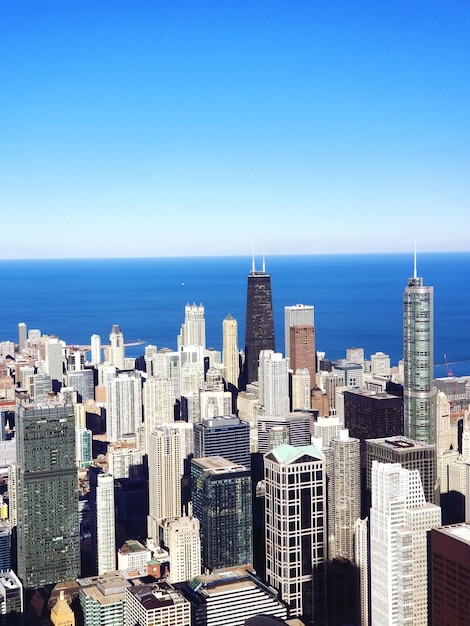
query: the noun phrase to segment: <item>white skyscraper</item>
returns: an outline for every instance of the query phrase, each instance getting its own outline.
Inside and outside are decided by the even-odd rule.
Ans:
[[[200,419],[214,417],[231,414],[232,408],[232,396],[230,392],[221,390],[209,391],[201,391],[200,396]]]
[[[314,326],[314,307],[311,305],[298,304],[291,306],[286,306],[284,310],[285,312],[285,356],[288,360],[290,357],[290,328],[293,326]]]
[[[114,498],[114,480],[112,475],[100,471],[99,468],[92,468],[89,473],[90,479],[90,498],[92,543],[96,559],[97,573],[101,575],[109,571],[114,571],[116,567],[115,517]]]
[[[441,524],[441,508],[426,502],[419,471],[403,469],[400,464],[372,462],[372,504],[370,515],[371,621],[374,626],[401,626],[406,623],[415,626],[424,626],[428,625],[427,584],[427,531]]]
[[[140,373],[136,372],[124,372],[106,381],[106,386],[107,406],[106,425],[107,439],[111,442],[119,440],[125,434],[132,433],[136,433],[142,422],[142,404],[141,381]]]
[[[239,371],[238,329],[237,319],[235,319],[229,314],[223,321],[223,362],[226,372],[226,381],[234,386],[238,387]]]
[[[19,351],[22,352],[25,346],[25,344],[27,336],[27,327],[25,323],[22,322],[18,324],[18,329],[19,347]]]
[[[59,384],[59,388],[63,383],[64,359],[64,343],[56,339],[49,339],[45,344],[45,369],[47,374],[51,377],[52,381],[57,381]]]
[[[201,551],[200,528],[199,520],[192,515],[191,509],[188,515],[165,521],[163,531],[165,540],[165,544],[169,551],[170,555],[170,573],[168,577],[168,582],[173,583],[188,581],[201,574]]]
[[[283,358],[281,353],[276,353],[271,350],[261,350],[259,357],[259,371],[258,376],[260,395],[260,403],[264,408],[265,415],[283,415],[289,412],[288,370],[288,363],[287,359]]]
[[[378,352],[371,355],[370,359],[371,363],[371,375],[386,376],[386,377],[390,376],[390,356],[385,354],[382,352]]]
[[[266,513],[266,574],[268,583],[280,591],[281,599],[289,605],[291,617],[303,615],[309,622],[323,624],[326,616],[326,590],[323,566],[327,555],[327,523],[325,457],[314,445],[295,447],[285,443],[265,455]]]
[[[91,363],[96,364],[101,363],[101,339],[99,335],[93,334],[91,337]]]
[[[201,303],[198,307],[196,304],[190,305],[188,303],[185,307],[185,320],[181,327],[181,332],[179,340],[179,346],[201,346],[204,350],[206,346],[204,307]]]
[[[174,385],[171,379],[160,377],[146,379],[143,389],[144,405],[144,421],[147,433],[152,432],[155,427],[174,421],[174,408],[176,400],[174,389]]]
[[[181,513],[181,493],[182,459],[181,435],[179,430],[163,426],[155,429],[149,436],[148,464],[149,468],[149,506],[148,529],[149,536],[158,541],[160,523],[164,519],[179,517]]]
[[[307,368],[297,369],[295,373],[292,376],[292,410],[296,410],[300,409],[302,410],[310,408],[310,399],[311,379],[310,374]]]
[[[108,351],[107,361],[112,365],[119,369],[123,370],[125,367],[125,351],[123,334],[119,325],[113,325],[112,328],[109,339],[110,343]]]

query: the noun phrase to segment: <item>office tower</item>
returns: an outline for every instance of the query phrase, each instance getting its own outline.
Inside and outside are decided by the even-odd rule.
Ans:
[[[51,613],[50,620],[53,626],[75,626],[75,616],[65,597],[64,589],[59,592],[59,598],[51,609]]]
[[[408,279],[408,284],[404,291],[403,310],[403,329],[404,341],[403,345],[404,365],[404,432],[409,438],[426,443],[435,443],[435,401],[436,391],[433,387],[434,370],[433,319],[433,287],[427,287],[423,285],[423,279],[417,276],[415,251],[414,270],[413,277]]]
[[[313,325],[296,325],[290,327],[290,360],[289,358],[290,367],[294,372],[298,369],[308,368],[311,380],[312,387],[315,387],[316,364],[315,363],[315,333]]]
[[[259,373],[258,377],[260,394],[260,402],[266,415],[282,415],[289,412],[289,391],[288,364],[287,359],[283,358],[281,353],[275,353],[270,350],[261,350],[259,356]]]
[[[161,626],[191,626],[191,604],[180,592],[166,582],[156,582],[148,584],[127,588],[125,594],[125,619],[122,626],[153,626],[157,624]]]
[[[223,362],[226,372],[226,381],[236,387],[239,385],[239,361],[238,338],[238,324],[231,314],[228,314],[226,318],[223,321]]]
[[[202,566],[209,571],[253,563],[252,532],[251,478],[249,470],[244,466],[235,464],[220,456],[201,458],[194,458],[191,463],[192,495],[193,513],[200,523],[202,554]]]
[[[354,546],[355,562],[358,569],[358,587],[360,603],[360,613],[358,623],[359,626],[369,626],[369,558],[368,529],[368,518],[365,519],[357,519],[355,523],[355,537]]]
[[[12,570],[4,572],[0,575],[0,623],[4,626],[22,626],[23,622],[23,587],[20,581],[14,572]]]
[[[0,572],[8,572],[11,568],[11,530],[10,525],[6,526],[3,522],[0,522]],[[2,514],[2,520],[6,519],[8,516],[7,512],[4,517]],[[1,506],[7,508],[3,503],[3,499],[0,501],[2,502]]]
[[[123,334],[119,325],[113,325],[111,331],[109,338],[109,346],[106,360],[112,365],[121,370],[125,369],[125,350]]]
[[[333,437],[330,444],[333,450],[334,462],[333,466],[334,500],[333,512],[334,516],[334,543],[333,558],[346,559],[350,561],[354,561],[354,526],[356,521],[360,516],[361,509],[360,474],[360,439],[350,437],[348,429],[342,429],[338,437]]]
[[[259,354],[261,350],[275,350],[275,343],[271,283],[270,275],[265,272],[265,262],[263,257],[262,271],[255,270],[255,262],[253,256],[251,273],[248,275],[246,321],[245,350],[244,379],[246,385],[258,379],[258,366]]]
[[[54,391],[58,391],[63,383],[64,358],[63,353],[63,343],[56,339],[49,339],[45,344],[45,366],[46,372],[51,377]]]
[[[92,369],[83,369],[76,371],[72,371],[67,374],[67,382],[68,386],[77,391],[79,402],[84,403],[88,400],[94,400],[94,374]]]
[[[272,616],[274,626],[284,626],[287,618],[287,607],[279,598],[277,592],[263,583],[250,572],[249,568],[236,567],[226,571],[220,571],[209,574],[201,574],[180,589],[192,604],[193,624],[198,625],[242,626],[251,623],[251,619],[255,620],[252,626],[271,626],[268,616]],[[294,622],[289,622],[291,626],[295,626]]]
[[[437,472],[436,463],[436,449],[434,445],[417,442],[403,436],[394,436],[385,438],[369,439],[365,440],[366,482],[366,489],[370,492],[372,485],[372,468],[374,460],[383,463],[399,463],[405,469],[419,471],[422,486],[426,502],[435,503],[437,498],[435,493]]]
[[[190,509],[189,514],[184,516],[163,521],[163,526],[164,542],[170,553],[170,572],[167,579],[171,584],[182,582],[189,581],[201,573],[201,553],[200,530],[200,523],[198,519],[192,515],[192,510]]]
[[[181,488],[182,469],[181,448],[181,435],[179,431],[162,425],[149,434],[148,464],[149,468],[149,502],[148,535],[157,541],[159,533],[158,529],[162,519],[172,518],[180,516],[182,511]]]
[[[18,332],[19,346],[19,350],[21,353],[24,349],[27,336],[27,327],[25,323],[22,322],[18,324]]]
[[[264,457],[266,490],[265,504],[266,512],[266,570],[267,582],[280,592],[281,598],[289,607],[291,617],[302,616],[304,620],[320,625],[326,624],[326,592],[324,563],[327,556],[326,487],[324,455],[313,445],[297,447],[286,444],[271,451]]]
[[[59,581],[77,578],[80,568],[78,503],[78,493],[75,460],[75,419],[73,407],[68,405],[54,404],[46,405],[18,405],[16,423],[17,443],[17,506],[18,510],[17,541],[18,574],[25,588],[36,588]]]
[[[224,391],[223,388],[219,390],[209,390],[201,391],[199,395],[200,403],[200,419],[217,417],[218,416],[230,414],[232,410],[232,394],[228,391]]]
[[[434,626],[470,626],[470,523],[460,523],[448,526],[432,529],[430,535],[430,591],[431,607],[429,625]]]
[[[101,575],[109,571],[114,571],[116,567],[115,515],[114,498],[114,481],[113,476],[105,472],[100,467],[89,468],[90,494],[89,500],[91,517],[91,536],[92,552],[94,557],[95,573]]]
[[[174,421],[174,411],[176,399],[173,381],[167,377],[164,378],[159,376],[147,379],[144,383],[143,389],[144,409],[144,422],[147,434],[152,432],[155,427],[163,425]]]
[[[93,458],[92,453],[92,434],[91,430],[84,428],[76,428],[76,462],[77,466],[82,468],[90,466],[92,463]]]
[[[313,417],[311,413],[303,412],[296,412],[278,416],[259,415],[258,420],[258,450],[260,454],[265,454],[271,450],[269,446],[269,432],[274,427],[281,426],[285,426],[289,433],[289,443],[293,446],[303,446],[311,444],[311,424]]]
[[[361,440],[361,466],[365,468],[365,439],[375,439],[403,434],[403,399],[386,393],[355,389],[343,391],[344,405],[344,424],[349,430],[351,436]]]
[[[185,320],[181,327],[181,332],[177,347],[188,346],[201,346],[204,350],[206,346],[204,307],[201,303],[198,307],[194,302],[192,306],[188,303],[185,307]]]
[[[239,464],[251,469],[250,446],[250,425],[235,415],[226,415],[213,418],[203,418],[200,423],[195,423],[193,427],[194,437],[194,457],[197,458],[213,456],[223,456],[229,460],[232,464]]]
[[[311,404],[310,400],[311,378],[308,369],[297,369],[291,378],[292,382],[292,410],[302,410],[309,409]]]
[[[115,572],[112,572],[99,577],[89,577],[78,581],[80,586],[79,595],[79,600],[83,615],[84,626],[115,626],[124,624],[125,592],[126,588],[131,586],[131,582]]]
[[[310,305],[299,304],[291,306],[285,306],[284,311],[285,348],[285,357],[289,360],[291,357],[291,327],[296,326],[303,327],[308,326],[314,327],[314,307]],[[291,368],[294,369],[291,362]]]
[[[371,363],[371,374],[374,375],[388,377],[390,376],[390,357],[382,352],[378,352],[371,355],[370,359]]]
[[[327,397],[329,413],[331,415],[336,415],[336,408],[337,394],[344,386],[344,381],[343,377],[336,375],[328,375],[324,377],[325,392]]]
[[[106,418],[106,428],[107,440],[111,442],[119,440],[125,434],[137,432],[142,423],[142,408],[141,377],[138,371],[120,373],[106,382],[107,411]]]
[[[101,337],[97,334],[93,334],[91,337],[91,363],[96,365],[102,362],[101,357]]]
[[[374,461],[372,467],[372,506],[370,512],[370,574],[371,623],[375,626],[397,626],[408,623],[418,626],[426,626],[428,622],[427,580],[427,532],[441,524],[441,512],[440,507],[426,502],[418,470],[404,470],[400,464],[381,463]]]

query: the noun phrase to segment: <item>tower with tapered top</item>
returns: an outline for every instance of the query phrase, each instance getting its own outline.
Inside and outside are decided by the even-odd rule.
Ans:
[[[404,292],[403,334],[404,338],[403,350],[404,362],[404,425],[405,435],[414,440],[426,443],[435,443],[435,408],[436,390],[433,386],[433,286],[423,286],[423,279],[417,276],[416,247],[415,248],[413,277],[408,279],[408,284]]]
[[[265,258],[263,254],[262,271],[255,269],[255,259],[253,254],[251,272],[248,276],[247,295],[246,324],[245,353],[244,382],[248,384],[258,379],[258,363],[260,350],[275,350],[274,324],[272,306],[271,277],[265,270]]]

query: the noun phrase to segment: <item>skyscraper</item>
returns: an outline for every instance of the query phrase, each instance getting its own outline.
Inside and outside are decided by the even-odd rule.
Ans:
[[[22,352],[25,346],[25,344],[27,336],[27,327],[25,323],[22,322],[18,324],[18,329],[19,347],[19,351]]]
[[[280,592],[282,600],[288,604],[291,617],[299,616],[320,626],[326,624],[326,591],[324,563],[327,555],[326,483],[324,454],[313,445],[297,447],[285,444],[265,454],[266,508],[266,571],[268,583]]]
[[[261,271],[255,270],[255,262],[253,256],[251,273],[248,275],[246,321],[245,352],[244,379],[246,385],[258,379],[258,363],[260,350],[275,350],[275,343],[271,283],[270,275],[266,273],[264,257]]]
[[[291,346],[290,329],[294,326],[314,326],[314,308],[312,305],[296,304],[297,305],[287,306],[284,309],[285,335],[285,355],[289,360],[291,356]]]
[[[441,508],[426,502],[418,470],[404,470],[400,464],[381,463],[374,461],[372,467],[372,506],[370,512],[370,540],[371,622],[374,626],[398,626],[404,624],[412,624],[416,626],[428,626],[427,552],[427,532],[441,524]]]
[[[243,421],[238,417],[234,415],[226,415],[213,418],[204,418],[198,423],[194,423],[194,456],[198,458],[212,456],[223,456],[229,460],[232,464],[240,464],[250,469],[251,465],[250,450],[250,427],[248,422]]]
[[[253,562],[252,529],[251,479],[249,470],[244,466],[235,464],[220,456],[194,458],[191,463],[192,495],[193,511],[196,518],[200,520],[202,552],[202,566],[209,570],[219,569],[248,564]]]
[[[185,307],[185,320],[181,327],[181,332],[179,346],[201,346],[204,350],[206,346],[205,324],[204,313],[204,307],[201,303],[198,307],[196,304],[190,305],[188,303]]]
[[[110,379],[106,383],[107,408],[106,423],[107,440],[111,442],[119,440],[124,434],[135,433],[141,425],[142,421],[142,403],[141,380],[140,372],[124,372]]]
[[[25,588],[36,588],[63,580],[76,579],[80,570],[78,500],[77,478],[75,463],[75,418],[73,406],[56,403],[36,405],[18,405],[16,425],[17,433],[17,470],[18,474],[17,491],[18,522],[17,526],[18,548],[18,574]]]
[[[199,520],[192,515],[192,510],[190,510],[188,515],[164,521],[164,531],[165,542],[170,554],[170,573],[167,580],[172,584],[191,580],[201,573],[201,557],[200,524]]]
[[[290,403],[289,393],[288,363],[287,359],[283,358],[281,353],[275,353],[270,350],[261,350],[259,357],[258,379],[259,383],[260,401],[266,415],[283,415],[288,412]]]
[[[228,314],[226,318],[223,321],[223,362],[226,372],[226,381],[238,388],[239,380],[239,362],[238,339],[238,324],[231,314]]]
[[[93,334],[91,337],[91,361],[94,365],[101,363],[101,339],[99,335]]]
[[[435,405],[436,391],[433,387],[434,370],[433,327],[433,287],[423,285],[423,279],[417,276],[415,252],[414,271],[413,277],[408,279],[408,284],[404,292],[403,332],[404,338],[403,346],[404,366],[404,415],[405,435],[417,441],[428,443],[435,443]]]
[[[298,369],[307,368],[310,375],[312,387],[315,387],[315,375],[316,371],[315,358],[315,331],[313,325],[295,325],[290,327],[290,367],[294,372]]]
[[[123,334],[119,325],[113,325],[111,331],[109,339],[110,342],[107,360],[112,365],[121,370],[125,368],[125,351]]]
[[[115,517],[114,494],[114,481],[113,476],[105,472],[100,468],[94,467],[89,469],[90,489],[91,534],[92,550],[95,561],[95,573],[101,575],[109,571],[114,571],[116,567]]]

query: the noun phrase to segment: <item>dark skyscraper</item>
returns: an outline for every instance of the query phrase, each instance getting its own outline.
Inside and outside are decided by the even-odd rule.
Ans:
[[[79,574],[80,569],[77,473],[75,465],[75,418],[73,406],[57,403],[38,405],[19,405],[17,415],[17,456],[18,490],[17,495],[18,517],[17,535],[18,543],[18,574],[25,588],[35,588],[61,581],[75,579]]]
[[[274,326],[272,306],[272,296],[270,275],[265,272],[265,262],[263,257],[262,271],[256,271],[253,257],[251,273],[248,275],[246,321],[245,359],[244,376],[244,386],[258,379],[258,363],[260,350],[275,350]]]

